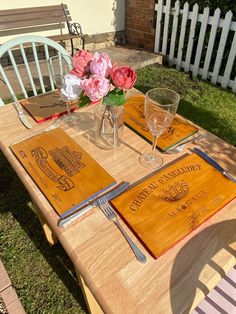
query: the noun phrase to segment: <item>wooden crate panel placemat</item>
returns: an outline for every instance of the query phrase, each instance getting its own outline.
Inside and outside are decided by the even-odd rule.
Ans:
[[[125,124],[132,130],[137,133],[149,142],[152,142],[153,138],[151,133],[147,127],[144,115],[144,96],[138,95],[139,96],[134,96],[127,100],[124,106],[125,110],[124,119]],[[163,133],[159,138],[157,142],[157,146],[160,150],[164,151],[179,142],[183,140],[197,132],[198,130],[197,128],[186,121],[182,118],[178,117],[175,117],[171,125],[168,130]]]
[[[154,257],[157,258],[214,214],[230,201],[236,197],[236,184],[231,181],[196,154],[192,154],[185,157],[159,172],[155,173],[111,201],[111,203],[121,215],[127,224],[143,243]]]
[[[66,107],[64,102],[60,101],[60,96],[58,91],[56,90],[57,91],[50,92],[27,98],[27,99],[20,100],[20,103],[34,119],[37,123],[41,123],[47,120],[56,118],[67,113]],[[77,106],[72,106],[71,110],[74,111],[77,109]]]
[[[84,150],[61,128],[58,128],[53,130],[45,132],[35,136],[12,145],[11,148],[13,152],[31,176],[51,204],[60,216],[64,217],[79,207],[91,198],[115,184],[115,179],[102,167]]]

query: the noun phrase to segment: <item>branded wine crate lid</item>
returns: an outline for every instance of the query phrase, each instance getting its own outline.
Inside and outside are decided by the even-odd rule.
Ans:
[[[156,259],[157,258],[214,214],[230,201],[236,197],[236,184],[231,181],[214,168],[199,156],[194,153],[185,157],[164,169],[151,175],[135,185],[125,192],[111,201],[111,203],[127,224],[133,231]]]
[[[124,121],[127,126],[146,140],[151,143],[153,139],[153,137],[151,133],[147,127],[144,115],[144,99],[145,99],[143,95],[138,95],[136,96],[130,97],[127,101],[124,106],[125,108]],[[192,135],[198,131],[198,129],[182,118],[176,116],[168,130],[163,133],[159,138],[157,142],[157,148],[163,151],[182,141]]]
[[[20,103],[26,110],[34,119],[37,123],[41,123],[47,120],[58,118],[58,117],[67,113],[66,107],[64,102],[60,101],[60,95],[57,89],[55,91],[30,97],[26,99],[20,100]],[[77,108],[76,104],[71,106],[71,111],[75,111]]]
[[[77,209],[93,197],[109,188],[116,183],[114,178],[101,166],[83,149],[61,128],[58,128],[53,130],[42,133],[12,145],[11,149],[40,189],[59,215],[63,217]]]

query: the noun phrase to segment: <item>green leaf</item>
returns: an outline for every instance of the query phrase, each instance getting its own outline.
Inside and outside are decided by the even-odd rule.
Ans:
[[[90,104],[91,102],[90,98],[86,95],[83,94],[80,98],[80,100],[78,104],[79,107],[81,108],[86,106]]]
[[[103,98],[103,105],[104,105],[120,106],[124,104],[126,100],[125,99],[125,95],[124,91],[118,89],[114,89],[108,93],[108,95]]]

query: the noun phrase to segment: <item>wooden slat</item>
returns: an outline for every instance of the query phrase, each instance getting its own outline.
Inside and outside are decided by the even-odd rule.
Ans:
[[[52,76],[50,69],[50,66],[48,61],[47,62],[47,66],[48,74],[50,82],[51,89],[54,90],[55,88],[54,82]],[[49,59],[50,57],[49,52],[48,45],[44,44],[44,48],[46,60],[50,60]]]
[[[216,9],[214,13],[212,25],[207,50],[204,64],[202,76],[202,79],[207,79],[209,73],[208,72],[211,60],[213,50],[216,36],[217,31],[220,19],[220,14],[221,12],[219,8],[217,9]]]
[[[213,71],[213,73],[211,81],[214,84],[216,84],[219,73],[222,60],[224,52],[227,39],[230,28],[231,21],[233,16],[231,11],[228,11],[225,17],[224,27],[223,27],[219,45],[217,54]]]
[[[32,27],[35,26],[48,24],[48,25],[62,22],[66,22],[66,19],[62,17],[51,17],[53,18],[48,17],[47,18],[41,19],[33,19],[18,21],[11,21],[4,23],[0,24],[0,30],[10,29],[17,28],[17,29],[20,28],[32,26]]]
[[[167,0],[166,5],[166,10],[164,22],[163,40],[162,45],[162,54],[164,54],[165,55],[167,51],[168,35],[169,25],[170,9],[171,4],[170,0]]]
[[[35,43],[34,41],[32,44],[32,47],[34,58],[37,71],[40,84],[43,94],[44,93],[46,92],[44,83],[41,69],[38,57],[37,50]]]
[[[21,53],[25,66],[28,76],[34,96],[37,95],[37,91],[35,87],[35,83],[34,82],[31,71],[28,61],[24,48],[22,44],[20,44],[20,47]],[[28,97],[29,96],[25,97],[28,98]]]
[[[27,93],[25,87],[18,69],[17,65],[15,61],[15,59],[11,50],[9,48],[8,52],[8,56],[9,54],[10,60],[11,62],[16,76],[22,91],[25,98],[29,97],[27,95]]]
[[[17,98],[14,91],[13,90],[11,85],[5,72],[0,62],[0,74],[1,74],[4,81],[5,82],[10,94],[10,95],[13,99],[15,102],[17,99]]]
[[[171,42],[170,46],[169,63],[172,64],[174,63],[174,58],[175,48],[176,38],[178,26],[178,19],[179,15],[180,7],[179,1],[178,0],[175,2],[174,13],[172,29]]]
[[[236,53],[236,33],[235,31],[233,41],[231,47],[228,58],[224,73],[221,84],[222,88],[226,88],[228,85],[230,80],[230,76],[231,74],[232,68],[234,64]]]
[[[197,49],[194,63],[193,70],[193,77],[195,77],[197,76],[200,63],[201,59],[204,42],[206,30],[207,29],[209,13],[209,7],[205,7],[204,10],[203,14],[204,18],[202,22],[199,36],[198,41]]]
[[[189,9],[189,4],[186,2],[184,5],[182,20],[181,27],[179,42],[178,50],[177,61],[177,69],[179,70],[181,68],[182,62],[183,51],[185,36],[187,22]]]
[[[163,4],[163,0],[159,0],[158,3],[157,5],[156,3],[157,15],[156,29],[155,38],[155,51],[156,53],[160,52],[160,47],[161,31],[161,24],[162,16]]]
[[[41,12],[45,11],[46,12],[51,11],[53,12],[62,10],[61,5],[54,5],[52,6],[46,6],[32,7],[20,8],[5,10],[0,10],[0,16],[10,15],[15,14],[22,14],[30,12]]]
[[[0,25],[2,24],[7,25],[8,23],[10,24],[15,21],[25,21],[30,20],[28,21],[35,19],[35,20],[40,19],[42,20],[42,25],[45,18],[46,19],[51,17],[52,18],[58,18],[58,21],[65,19],[64,13],[62,10],[59,12],[53,12],[49,11],[41,12],[36,12],[32,13],[30,12],[23,14],[15,14],[3,16],[0,19]]]
[[[199,10],[198,4],[195,4],[193,8],[193,15],[194,17],[191,22],[189,37],[187,49],[186,59],[185,62],[184,71],[188,73],[190,65],[192,53],[194,40],[195,40],[195,31],[197,22],[198,14],[198,8]]]
[[[62,41],[67,39],[76,38],[80,38],[83,36],[79,35],[63,34],[61,35],[56,35],[48,36],[48,38],[53,39],[55,41]]]

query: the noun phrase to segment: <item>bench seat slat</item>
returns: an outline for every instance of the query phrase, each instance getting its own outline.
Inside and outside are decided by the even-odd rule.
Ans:
[[[45,19],[52,17],[54,18],[58,18],[58,20],[62,20],[66,18],[65,17],[62,11],[58,12],[40,12],[20,14],[13,14],[5,16],[2,16],[0,19],[0,25],[5,24],[11,23],[13,21],[17,22],[30,20],[29,21],[32,23],[33,26],[33,19],[41,19],[43,25]]]
[[[14,14],[18,14],[32,12],[42,12],[57,11],[61,11],[62,8],[61,5],[54,5],[50,6],[34,7],[19,8],[15,9],[4,10],[0,10],[0,16],[4,16]]]
[[[81,38],[84,36],[78,35],[65,34],[61,35],[55,35],[49,36],[47,37],[55,41],[60,41],[76,38]]]
[[[38,19],[17,21],[7,22],[6,24],[2,23],[2,25],[0,22],[0,30],[12,29],[15,28],[15,29],[27,27],[32,27],[40,25],[44,25],[48,24],[49,25],[58,23],[62,22],[66,22],[65,18],[61,19],[63,18],[58,19],[57,17],[48,18],[50,17],[44,19],[44,23],[42,23],[42,19]]]

